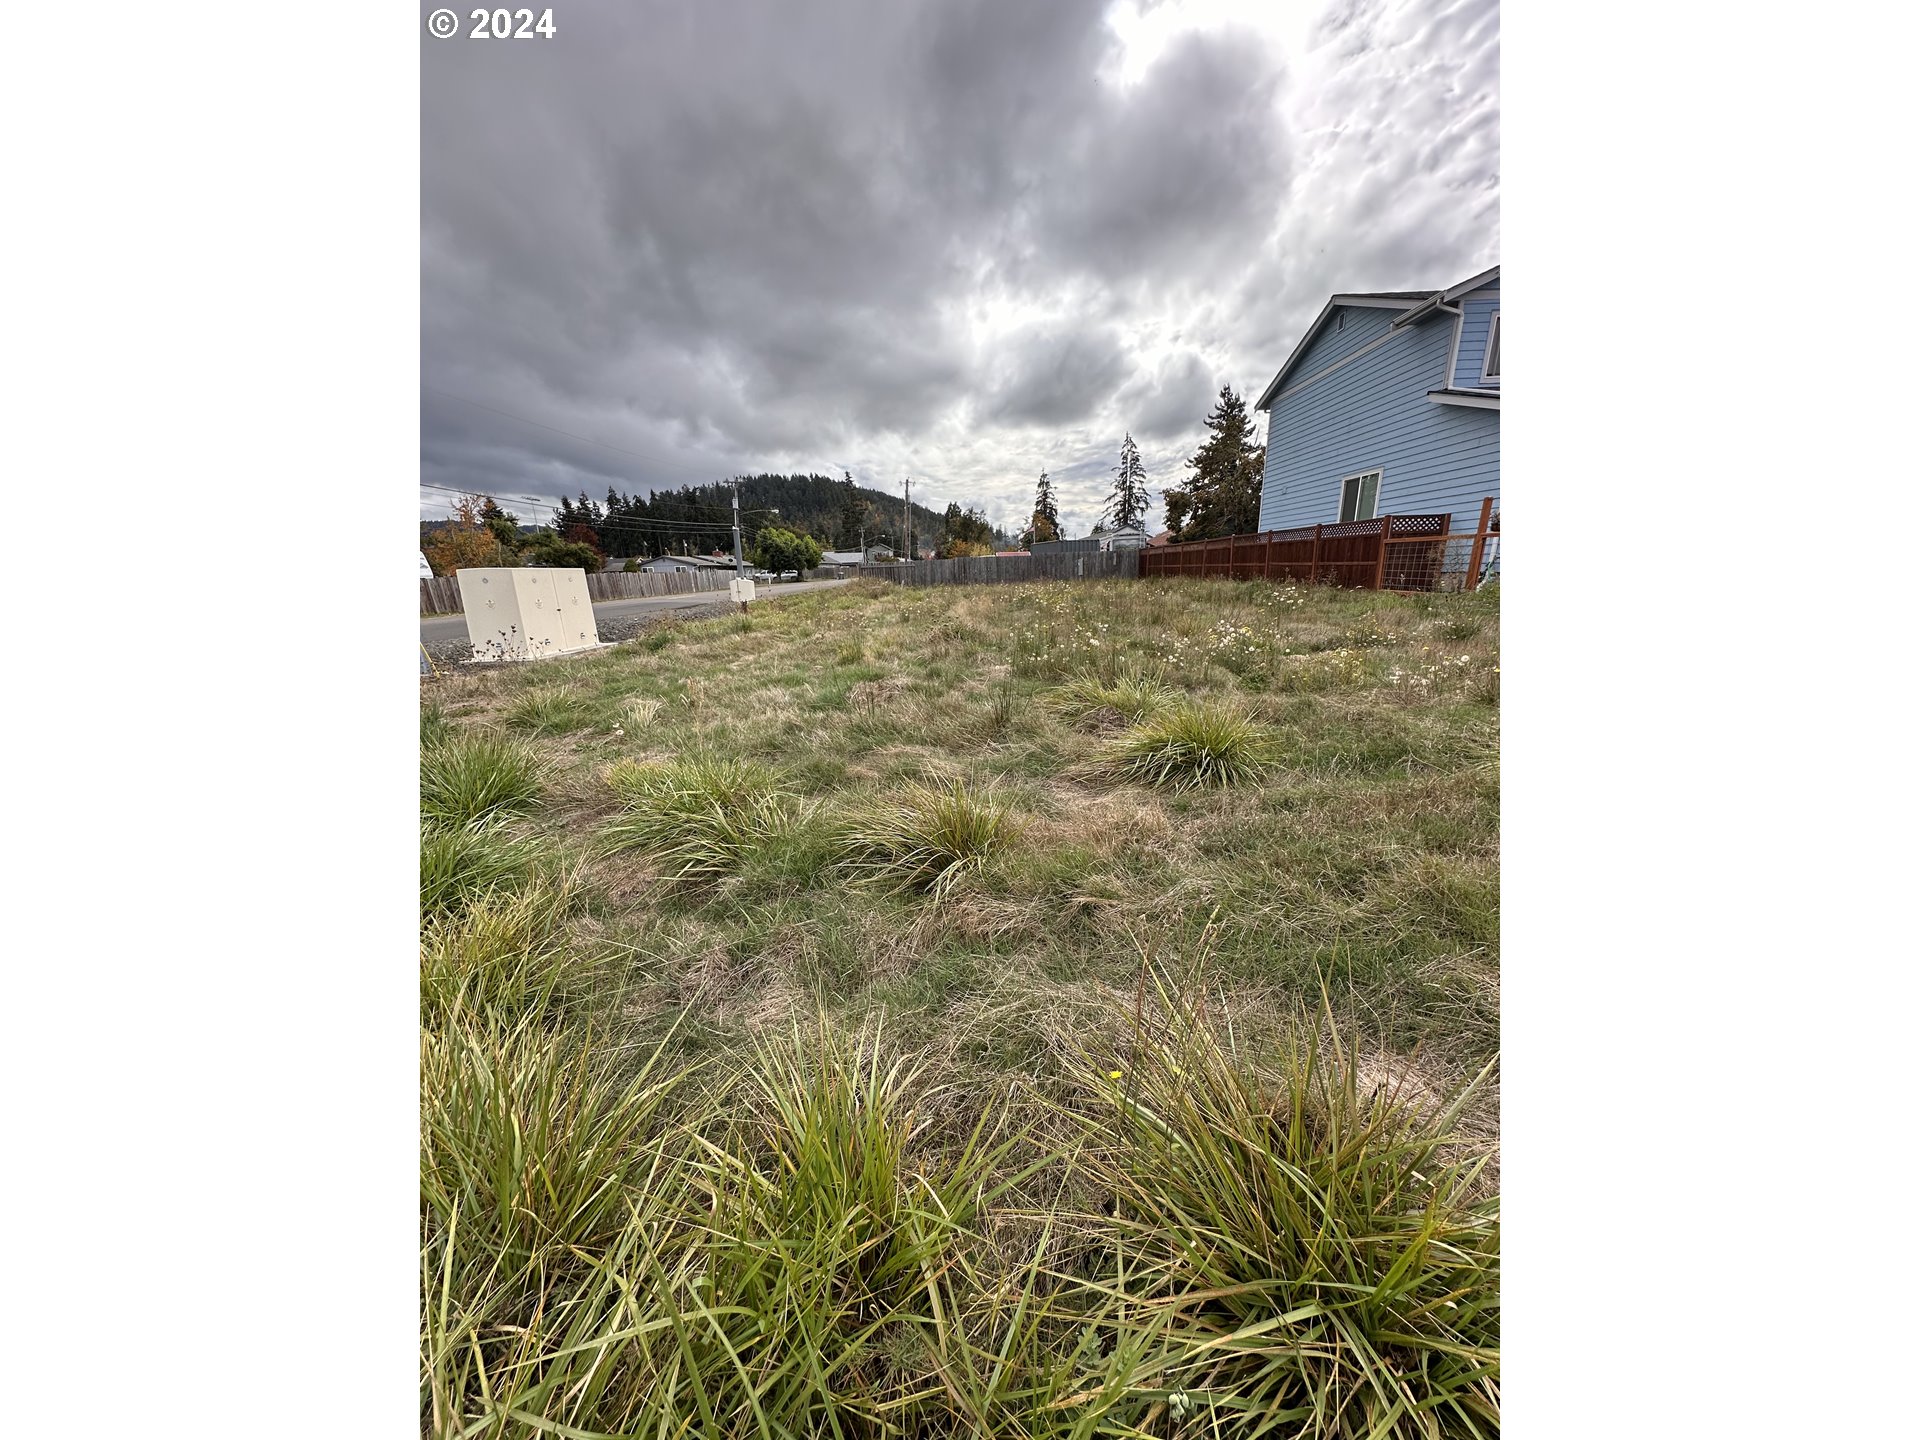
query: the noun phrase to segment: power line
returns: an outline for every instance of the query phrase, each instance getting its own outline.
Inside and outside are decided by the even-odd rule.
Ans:
[[[471,490],[419,482],[419,488],[444,493],[520,504],[545,506],[556,510],[560,508],[559,501],[551,497],[500,491]],[[730,528],[730,519],[719,519],[711,522],[670,518],[630,517],[603,510],[601,523],[699,528]],[[779,514],[779,507],[755,507],[741,511],[746,515]],[[564,497],[571,504],[574,497]]]

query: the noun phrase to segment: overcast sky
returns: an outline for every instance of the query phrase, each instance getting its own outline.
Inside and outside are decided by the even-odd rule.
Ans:
[[[1330,292],[1448,285],[1498,260],[1498,9],[1493,0],[1195,3],[1082,0],[563,0],[551,41],[436,40],[422,31],[422,515],[445,514],[444,486],[520,496],[648,490],[760,470],[851,472],[863,483],[928,502],[974,504],[1017,531],[1042,467],[1054,476],[1069,534],[1086,534],[1102,505],[1124,432],[1140,442],[1160,524],[1160,488],[1178,481],[1222,383],[1254,400]]]

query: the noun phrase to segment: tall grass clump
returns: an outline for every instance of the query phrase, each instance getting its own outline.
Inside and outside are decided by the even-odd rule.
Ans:
[[[706,1168],[712,1249],[704,1284],[687,1302],[686,1339],[660,1371],[679,1394],[661,1396],[669,1414],[702,1415],[705,1434],[853,1435],[966,1433],[944,1374],[957,1374],[965,1355],[951,1321],[973,1298],[975,1227],[984,1209],[1021,1178],[1010,1157],[1019,1140],[995,1104],[969,1106],[972,1128],[946,1134],[936,1122],[953,1087],[933,1083],[926,1067],[888,1060],[877,1028],[838,1034],[823,1020],[817,1030],[796,1032],[755,1046],[736,1107],[742,1118],[725,1148],[729,1160]]]
[[[1164,1324],[1143,1367],[1174,1417],[1190,1416],[1197,1434],[1253,1434],[1283,1423],[1287,1434],[1389,1440],[1498,1435],[1498,1204],[1482,1195],[1487,1158],[1464,1143],[1453,1127],[1472,1087],[1443,1108],[1419,1110],[1388,1089],[1362,1089],[1352,1059],[1334,1043],[1306,1037],[1272,1063],[1251,1061],[1204,1018],[1186,1011],[1157,1034],[1142,1027],[1127,1055],[1085,1057],[1089,1165],[1116,1198],[1109,1224],[1119,1247],[1113,1274],[1096,1284],[1121,1303],[1113,1321],[1124,1330],[1151,1317]]]
[[[790,829],[798,817],[798,799],[766,768],[742,760],[695,755],[664,763],[618,762],[607,770],[606,780],[626,804],[622,812],[602,833],[603,844],[612,852],[639,852],[661,864],[669,878],[693,882],[709,880],[737,872],[755,855]]]
[[[1009,845],[1017,829],[1010,805],[992,792],[957,779],[914,785],[886,798],[844,827],[840,837],[843,868],[855,881],[894,893],[921,891],[942,899]]]
[[[556,735],[583,728],[587,722],[588,708],[585,699],[574,686],[560,684],[544,684],[527,687],[506,710],[505,723],[512,728],[538,736]]]
[[[467,825],[439,825],[422,822],[420,837],[420,909],[423,916],[461,909],[488,892],[510,889],[536,873],[546,853],[541,845],[529,837],[516,837],[497,821],[483,821]]]
[[[454,1015],[489,1012],[508,1017],[537,1017],[547,1014],[562,999],[585,988],[594,966],[570,953],[563,927],[577,897],[567,877],[543,878],[516,890],[491,890],[456,911],[444,910],[424,917],[421,932],[420,1002],[423,1024],[441,1024]]]
[[[444,826],[464,825],[480,819],[519,813],[533,808],[543,779],[543,763],[533,750],[514,737],[482,731],[455,735],[423,747],[421,757],[420,792],[422,819]]]
[[[1272,743],[1270,734],[1238,706],[1217,702],[1190,702],[1150,716],[1108,742],[1100,759],[1101,769],[1116,778],[1179,790],[1240,785],[1256,779],[1271,766]]]
[[[548,1408],[547,1388],[560,1376],[574,1389],[590,1367],[566,1356],[568,1341],[588,1334],[606,1345],[606,1269],[631,1229],[664,1211],[670,1223],[676,1187],[661,1175],[672,1152],[669,1107],[685,1087],[687,1073],[663,1066],[659,1049],[635,1063],[597,1048],[582,1037],[492,1016],[465,1015],[423,1032],[421,1140],[424,1428],[433,1435],[527,1434],[510,1413]]]
[[[1047,707],[1079,724],[1097,723],[1110,715],[1127,724],[1136,724],[1177,704],[1180,694],[1167,683],[1157,668],[1127,665],[1109,678],[1092,669],[1082,670],[1046,696]]]

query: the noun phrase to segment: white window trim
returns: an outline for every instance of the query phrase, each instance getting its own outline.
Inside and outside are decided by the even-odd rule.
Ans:
[[[1496,353],[1500,324],[1500,312],[1496,311],[1492,317],[1487,341],[1483,350],[1481,374],[1479,383],[1483,387],[1487,386],[1489,381],[1498,382],[1499,376],[1497,372],[1489,373],[1487,369],[1488,362]]]
[[[1379,495],[1384,482],[1384,471],[1382,467],[1371,467],[1365,470],[1341,477],[1336,490],[1336,524],[1356,523],[1379,518]],[[1374,514],[1366,516],[1356,515],[1350,519],[1339,519],[1344,507],[1345,486],[1350,482],[1363,481],[1369,476],[1375,477]],[[1356,491],[1356,505],[1360,495]]]

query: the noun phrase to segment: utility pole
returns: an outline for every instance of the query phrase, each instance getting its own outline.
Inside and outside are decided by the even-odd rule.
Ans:
[[[911,501],[911,480],[909,476],[905,482],[905,500],[903,506],[903,533],[905,537],[905,558],[909,560],[913,559],[911,541],[911,515],[910,511]]]
[[[739,479],[735,476],[732,498],[732,516],[733,546],[737,577],[745,574],[742,553],[739,496]]]

